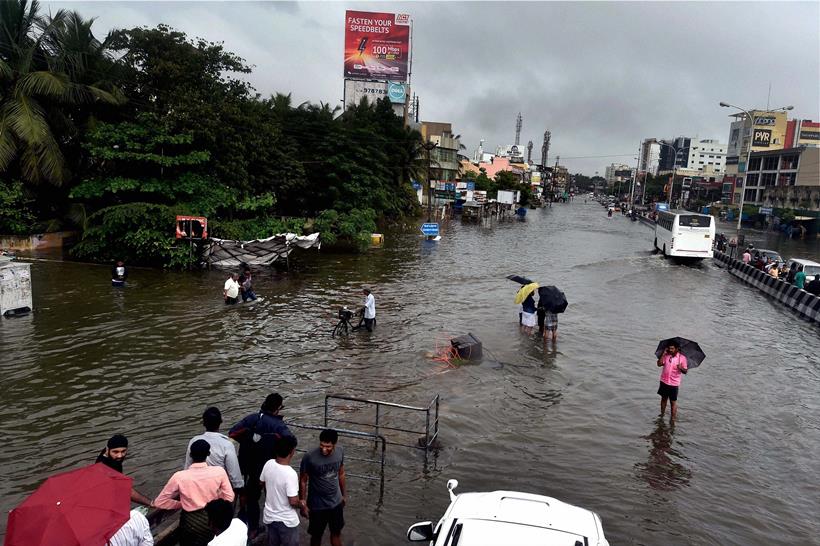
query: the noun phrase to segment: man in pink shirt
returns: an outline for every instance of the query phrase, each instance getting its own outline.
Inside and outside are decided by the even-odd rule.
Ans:
[[[667,400],[671,400],[670,424],[675,422],[677,411],[677,402],[678,392],[682,377],[688,370],[687,358],[679,352],[680,348],[676,342],[672,341],[668,346],[657,362],[658,367],[662,367],[658,392],[661,397],[661,417],[665,415]]]
[[[208,466],[205,461],[210,452],[210,445],[206,440],[200,439],[191,444],[190,453],[193,462],[188,469],[174,473],[166,485],[154,501],[156,507],[170,510],[181,509],[179,529],[180,533],[179,546],[206,546],[215,535],[208,525],[208,517],[204,507],[211,501],[219,498],[232,502],[234,498],[234,493],[224,467]]]

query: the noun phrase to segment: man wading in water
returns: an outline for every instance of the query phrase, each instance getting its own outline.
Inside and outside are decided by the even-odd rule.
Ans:
[[[670,424],[675,422],[677,411],[677,400],[678,392],[682,377],[688,370],[687,358],[679,352],[679,347],[676,342],[671,342],[667,347],[665,351],[657,361],[657,366],[663,368],[660,377],[660,382],[658,393],[661,397],[661,418],[665,415],[667,400],[671,400]]]

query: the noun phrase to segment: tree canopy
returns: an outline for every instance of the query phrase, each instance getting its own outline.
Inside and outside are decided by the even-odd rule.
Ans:
[[[378,220],[391,220],[419,212],[411,181],[419,176],[421,136],[396,117],[388,100],[351,106],[344,112],[326,103],[293,105],[290,94],[261,97],[247,81],[252,68],[221,44],[192,38],[168,26],[114,30],[101,40],[92,33],[93,20],[62,10],[49,17],[41,16],[37,1],[15,0],[0,2],[0,168],[4,181],[0,186],[0,232],[25,232],[56,225],[80,229],[83,238],[73,252],[86,259],[109,260],[118,257],[154,265],[182,265],[183,257],[174,253],[174,214],[208,215],[213,236],[228,238],[262,238],[281,230],[302,231],[321,230],[326,241],[357,244],[367,238]]]

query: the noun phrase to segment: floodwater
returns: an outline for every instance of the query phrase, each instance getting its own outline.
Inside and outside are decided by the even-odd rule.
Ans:
[[[187,439],[200,431],[199,417],[206,405],[219,405],[228,425],[258,407],[267,392],[283,393],[286,419],[298,424],[321,425],[325,395],[332,393],[423,406],[440,394],[440,448],[425,462],[421,451],[389,444],[383,497],[376,482],[350,477],[345,544],[403,544],[406,527],[418,520],[439,518],[448,503],[446,480],[459,479],[459,491],[510,489],[549,495],[598,512],[611,544],[790,544],[815,542],[820,534],[820,457],[820,339],[818,329],[708,262],[692,266],[677,265],[651,252],[651,230],[618,215],[609,219],[600,204],[577,202],[529,212],[525,222],[500,223],[491,228],[453,223],[439,243],[422,242],[415,234],[389,234],[385,247],[357,256],[302,251],[291,274],[260,272],[254,282],[263,302],[228,308],[220,301],[224,272],[175,273],[134,269],[127,289],[110,288],[107,268],[68,263],[34,263],[35,314],[0,321],[2,389],[0,400],[0,510],[14,507],[48,475],[92,461],[108,436],[123,431],[131,440],[126,470],[139,490],[153,497],[182,462]],[[698,340],[709,357],[682,382],[678,423],[674,429],[658,420],[657,369],[653,352],[659,339],[675,335]],[[571,303],[560,323],[557,347],[520,334],[511,273],[562,287]],[[358,332],[345,341],[329,337],[339,305],[359,305],[361,285],[373,286],[379,322],[373,335]],[[455,367],[430,358],[452,335],[472,332],[484,342],[484,361]],[[373,464],[352,459],[372,456],[367,443],[346,438],[348,474],[371,475]],[[381,418],[399,429],[423,430],[424,414],[391,410]],[[360,423],[373,416],[345,402],[330,413]],[[316,430],[296,429],[302,448],[317,444]],[[413,435],[383,431],[391,441],[411,443]]]

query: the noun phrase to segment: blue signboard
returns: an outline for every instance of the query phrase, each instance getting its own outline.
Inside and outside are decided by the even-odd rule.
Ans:
[[[475,189],[475,182],[469,181],[465,184],[467,184],[467,190],[472,191],[476,190]]]
[[[659,211],[668,211],[669,207],[668,203],[656,203],[656,210]]]
[[[415,181],[413,181],[412,184],[413,189],[417,191],[421,189],[422,189],[422,185],[419,183]]]
[[[760,207],[759,212],[761,214],[771,216],[773,213],[773,208],[771,207]]]
[[[445,183],[444,186],[445,191],[455,191],[455,183]]]
[[[429,236],[434,237],[439,235],[439,223],[424,223],[421,227],[421,231],[425,236]]]
[[[396,82],[389,82],[387,92],[388,97],[391,103],[406,103],[406,92],[404,84]]]

